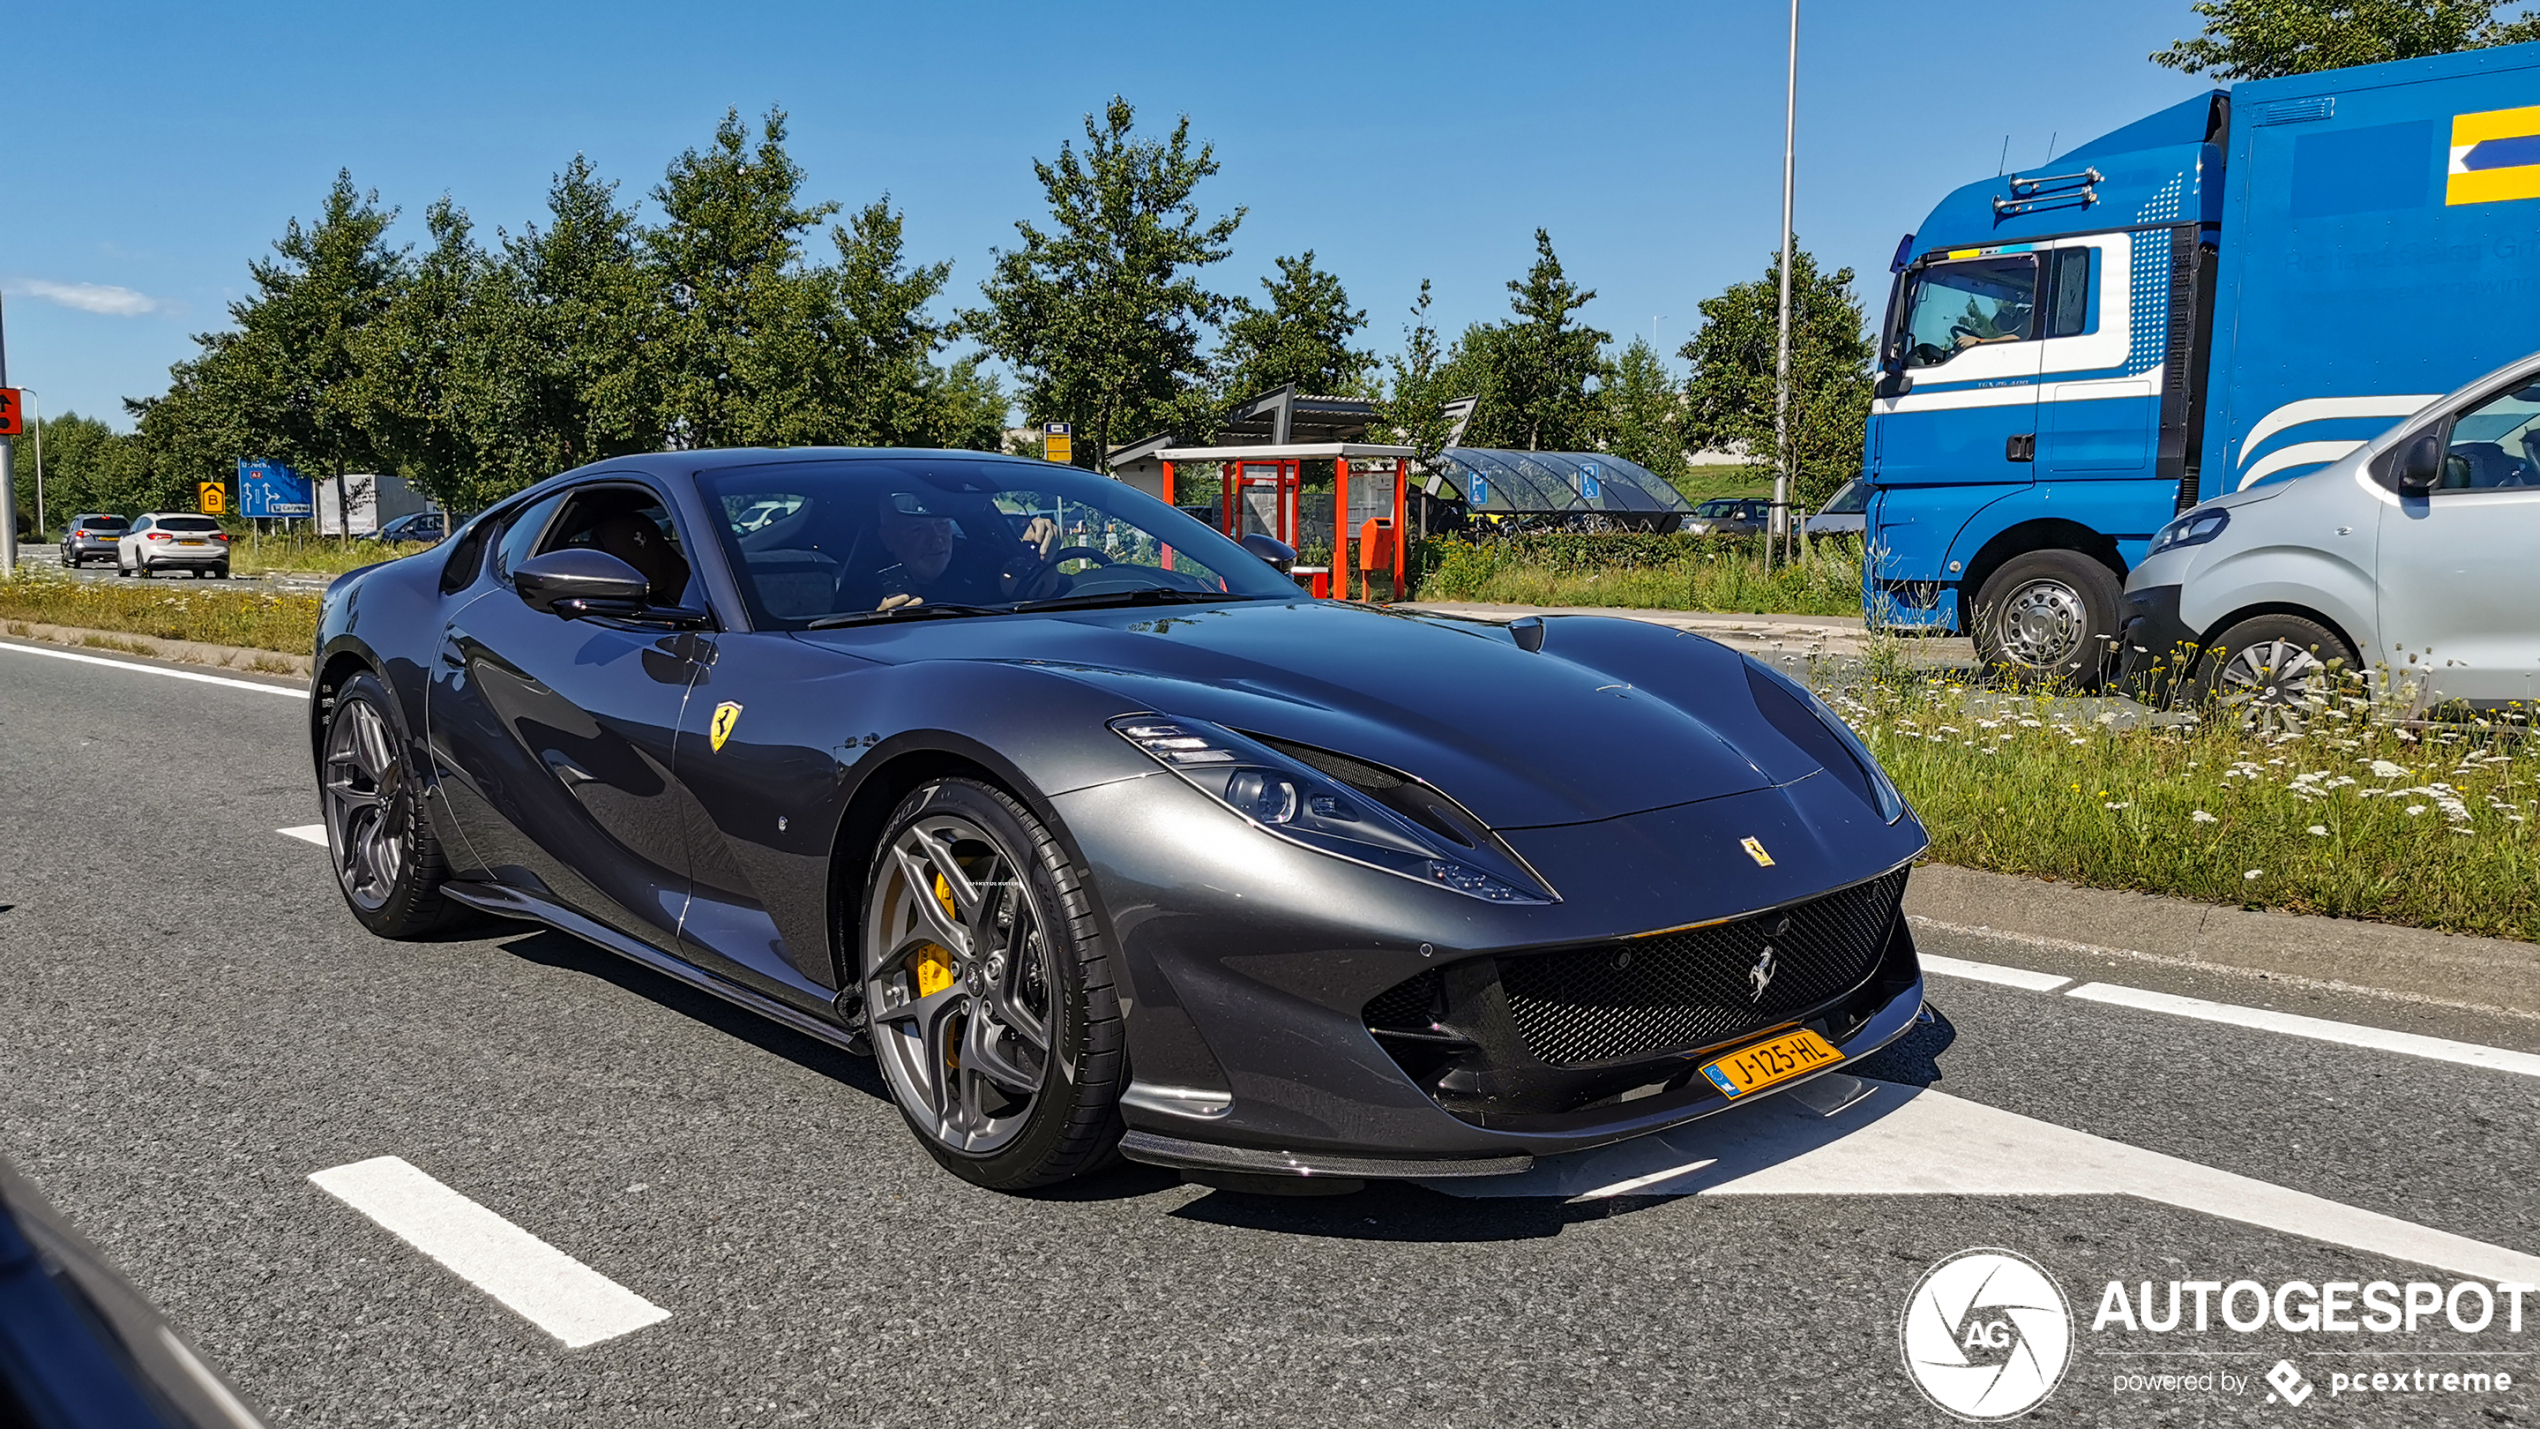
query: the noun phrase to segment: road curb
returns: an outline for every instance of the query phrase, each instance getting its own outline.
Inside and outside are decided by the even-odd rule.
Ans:
[[[15,620],[0,621],[0,634],[75,649],[132,655],[169,662],[239,672],[310,679],[313,674],[313,656],[251,648]]]
[[[2453,934],[2393,924],[2212,905],[2152,894],[2118,891],[1939,864],[1917,867],[1909,884],[1906,912],[1955,929],[1988,933],[2038,945],[2056,960],[2110,954],[2220,971],[2290,979],[2450,1006],[2509,1011],[2522,1017],[2540,1017],[2540,944]]]

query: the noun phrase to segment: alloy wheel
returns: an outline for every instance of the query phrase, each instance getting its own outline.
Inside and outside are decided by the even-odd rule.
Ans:
[[[2281,638],[2260,640],[2232,653],[2217,673],[2213,695],[2224,717],[2250,732],[2263,734],[2298,733],[2306,726],[2311,710],[2326,702],[2329,668],[2315,653]]]
[[[2080,592],[2058,580],[2032,580],[2013,590],[1997,610],[1995,640],[2002,654],[2013,663],[2033,670],[2046,671],[2065,667],[2079,656],[2089,618]]]
[[[902,830],[883,855],[889,864],[867,914],[862,971],[874,1052],[901,1106],[920,1130],[948,1150],[975,1157],[995,1153],[1020,1134],[1050,1074],[1055,980],[1047,935],[1018,860],[985,830],[966,818],[946,813],[926,815]]]
[[[374,911],[384,906],[395,891],[405,866],[402,764],[384,717],[372,703],[357,699],[342,704],[328,731],[323,780],[326,823],[339,877],[350,898],[361,908]]]

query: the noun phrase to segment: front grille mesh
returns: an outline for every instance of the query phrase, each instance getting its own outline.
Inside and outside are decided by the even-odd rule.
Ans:
[[[1772,913],[1685,932],[1500,960],[1500,975],[1511,1016],[1535,1058],[1555,1065],[1581,1065],[1707,1046],[1787,1021],[1857,987],[1873,973],[1900,902],[1907,874],[1901,869],[1885,877]],[[1752,975],[1768,943],[1774,949],[1773,974],[1758,994]]]

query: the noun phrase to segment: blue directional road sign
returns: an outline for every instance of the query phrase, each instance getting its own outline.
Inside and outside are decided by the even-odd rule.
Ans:
[[[239,514],[248,517],[308,517],[315,514],[309,482],[281,462],[241,460],[238,465]]]

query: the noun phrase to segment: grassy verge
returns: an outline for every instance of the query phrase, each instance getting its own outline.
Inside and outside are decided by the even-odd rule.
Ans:
[[[21,621],[304,654],[314,647],[320,599],[316,595],[280,594],[211,585],[182,587],[82,581],[23,568],[17,577],[0,582],[0,621]]]
[[[360,567],[431,549],[428,543],[349,542],[337,537],[312,536],[304,533],[256,535],[242,526],[232,532],[232,566],[242,572],[274,571],[313,574],[339,574]]]
[[[1422,548],[1418,597],[1423,600],[1755,613],[1858,615],[1860,605],[1861,560],[1857,542],[1816,541],[1803,562],[1764,572],[1755,542],[1676,536],[1559,534],[1521,536],[1477,543],[1451,539],[1431,540]]]
[[[1861,731],[1932,833],[1934,857],[1947,863],[2225,903],[2410,924],[2455,932],[2540,941],[2540,747],[2524,727],[2482,720],[2412,729],[2375,718],[2359,687],[2327,702],[2302,731],[2264,738],[2213,722],[2125,727],[2123,717],[2085,702],[2006,694],[1890,673],[1833,695],[1836,708]]]

